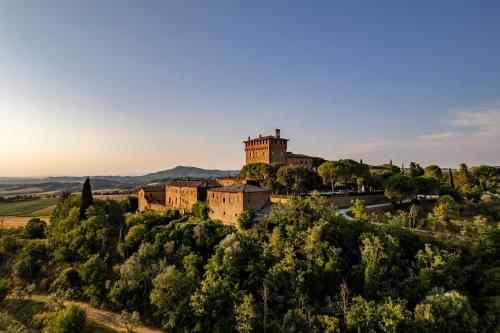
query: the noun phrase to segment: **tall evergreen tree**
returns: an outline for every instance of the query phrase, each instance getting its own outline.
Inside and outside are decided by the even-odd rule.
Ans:
[[[455,188],[454,180],[453,178],[453,174],[451,168],[449,168],[449,182],[451,187],[454,188]]]
[[[93,202],[92,191],[89,177],[87,177],[83,185],[80,204],[80,210],[79,219],[82,220],[86,219],[86,213],[87,209],[95,202]]]

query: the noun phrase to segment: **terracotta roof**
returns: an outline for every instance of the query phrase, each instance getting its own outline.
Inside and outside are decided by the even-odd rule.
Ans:
[[[203,180],[181,180],[173,181],[166,186],[183,187],[204,188],[220,187],[220,184],[215,181],[216,180],[210,179],[207,179]]]
[[[230,192],[234,193],[241,192],[268,192],[267,190],[253,185],[245,184],[234,184],[229,186],[221,187],[210,189],[210,191],[215,192]]]
[[[151,185],[149,186],[144,186],[140,188],[146,192],[152,192],[161,191],[165,191],[165,186],[163,185]]]

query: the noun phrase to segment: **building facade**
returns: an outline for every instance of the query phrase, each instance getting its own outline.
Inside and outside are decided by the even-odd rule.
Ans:
[[[246,164],[257,163],[276,163],[285,164],[286,162],[287,139],[281,138],[279,129],[275,129],[275,135],[265,136],[260,135],[257,139],[252,139],[248,136],[248,140],[244,141],[245,146]]]
[[[208,189],[222,186],[211,178],[206,180],[200,180],[174,181],[166,186],[165,206],[179,210],[182,214],[191,212],[191,209],[194,203],[198,201],[205,201]]]
[[[138,192],[138,205],[140,212],[148,209],[152,209],[157,206],[165,205],[165,185],[153,185],[151,186],[145,186],[140,188]]]
[[[310,156],[305,155],[301,154],[296,154],[289,152],[287,152],[287,156],[286,163],[287,165],[291,165],[291,164],[300,166],[310,170],[314,169],[313,168],[313,158]]]
[[[264,208],[269,202],[269,192],[266,190],[259,187],[247,184],[233,184],[233,185],[222,187],[209,189],[207,192],[207,201],[209,208],[209,217],[214,220],[219,220],[228,225],[236,225],[239,215],[246,210],[256,212]]]

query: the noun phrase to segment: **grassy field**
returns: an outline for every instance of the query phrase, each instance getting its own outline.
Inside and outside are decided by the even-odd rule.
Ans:
[[[6,313],[13,318],[27,327],[29,332],[37,333],[41,332],[40,315],[50,309],[45,303],[45,299],[41,300],[35,299],[31,300],[27,299],[20,300],[9,298],[0,303],[0,311]],[[115,333],[124,332],[124,330],[116,330],[96,322],[89,318],[88,318],[84,332],[85,333]]]
[[[40,199],[28,201],[5,203],[0,203],[0,216],[10,216],[29,217],[46,216],[50,215],[51,211],[51,206],[54,206],[58,200],[55,198],[48,198],[46,199]]]

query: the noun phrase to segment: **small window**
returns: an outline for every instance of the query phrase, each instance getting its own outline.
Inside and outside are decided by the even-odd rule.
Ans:
[[[223,198],[223,203],[225,203],[225,198]]]
[[[213,192],[212,194],[212,198],[215,198],[215,194]]]
[[[237,215],[239,214],[235,213],[235,217],[239,216]]]

